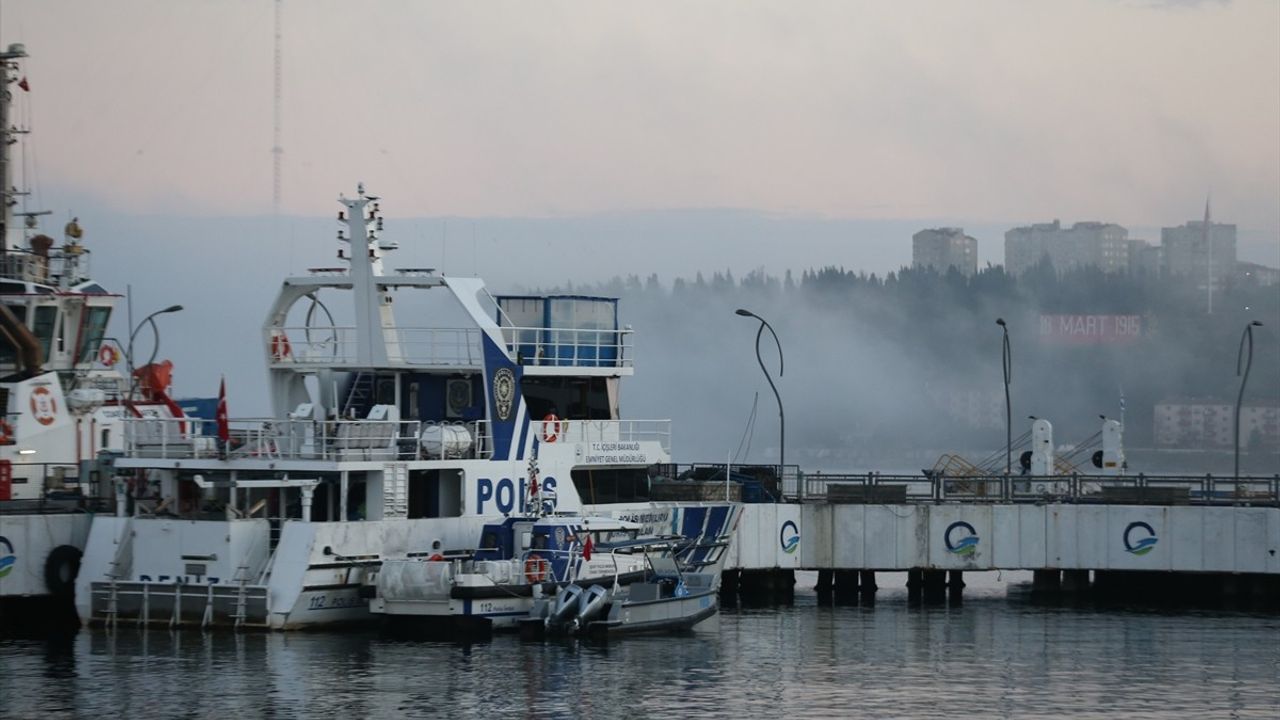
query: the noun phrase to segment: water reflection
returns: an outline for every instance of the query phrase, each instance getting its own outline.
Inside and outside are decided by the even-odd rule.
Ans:
[[[963,606],[908,606],[904,598],[888,592],[875,606],[818,606],[815,596],[802,594],[794,607],[773,609],[730,608],[713,628],[680,637],[633,638],[607,645],[577,642],[526,643],[508,635],[473,643],[422,640],[378,633],[246,634],[121,630],[84,632],[64,641],[6,641],[0,648],[0,708],[5,716],[248,717],[299,717],[320,715],[489,717],[495,715],[597,717],[669,714],[727,717],[810,715],[1035,717],[1073,715],[1167,716],[1172,711],[1191,716],[1280,717],[1280,618],[1273,615],[1130,612],[1038,607],[1002,598],[971,596]]]

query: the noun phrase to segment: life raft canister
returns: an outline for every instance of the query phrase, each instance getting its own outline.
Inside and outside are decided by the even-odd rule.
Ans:
[[[563,422],[553,413],[549,413],[543,418],[542,425],[542,438],[544,442],[551,443],[555,442],[564,429]]]
[[[528,556],[524,564],[524,574],[527,581],[531,583],[539,583],[544,581],[547,576],[547,561],[539,555],[535,553]]]

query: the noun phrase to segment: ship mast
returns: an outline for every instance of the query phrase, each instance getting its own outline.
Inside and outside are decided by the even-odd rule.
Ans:
[[[9,233],[13,222],[13,207],[17,203],[10,159],[10,147],[13,143],[10,136],[17,131],[12,129],[10,113],[12,95],[9,86],[16,81],[17,60],[26,57],[25,48],[20,44],[12,44],[6,50],[0,51],[0,258],[8,252]]]

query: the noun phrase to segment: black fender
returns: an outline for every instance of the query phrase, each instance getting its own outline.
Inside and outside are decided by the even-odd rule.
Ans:
[[[57,597],[72,597],[74,593],[75,582],[80,566],[82,550],[69,545],[60,545],[52,550],[46,559],[44,570],[45,583],[50,593]]]

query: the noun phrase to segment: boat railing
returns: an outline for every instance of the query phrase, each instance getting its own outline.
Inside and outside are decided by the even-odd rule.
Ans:
[[[51,248],[47,255],[25,250],[11,249],[0,255],[0,278],[42,284],[53,284],[65,278],[69,282],[89,276],[89,251],[79,244],[72,244],[57,248]]]
[[[1223,505],[1280,506],[1280,474],[1265,476],[1136,474],[1123,476],[1078,474],[1044,476],[988,474],[953,477],[944,474],[914,475],[893,475],[872,472],[858,475],[807,474],[802,477],[803,500],[887,504],[903,503],[910,504],[948,502],[971,503],[1035,503],[1054,502],[1088,504],[1185,505]]]
[[[396,327],[383,329],[388,361],[393,365],[452,367],[479,367],[482,363],[481,330],[477,328],[434,328]],[[275,366],[303,365],[308,366],[338,366],[360,364],[357,328],[352,326],[307,327],[276,326],[266,330],[264,338],[268,348],[270,362]]]
[[[600,443],[599,452],[616,454],[640,448],[617,447],[621,443],[657,442],[666,454],[671,452],[671,420],[561,420],[541,420],[540,437],[545,438],[555,436],[555,442],[588,443]]]
[[[340,460],[405,460],[418,458],[422,424],[416,421],[332,420],[230,419],[226,441],[219,440],[214,422],[176,418],[126,418],[124,425],[124,449],[128,457],[167,459],[203,459]]]
[[[597,329],[505,326],[500,328],[509,352],[514,355],[518,364],[535,367],[619,368],[632,367],[632,329]]]

